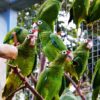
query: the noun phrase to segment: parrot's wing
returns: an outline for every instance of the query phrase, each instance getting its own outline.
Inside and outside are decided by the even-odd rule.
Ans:
[[[83,0],[83,2],[79,0],[75,0],[74,4],[73,5],[73,11],[74,21],[78,29],[79,27],[81,22],[84,21],[85,21],[86,17],[87,17],[90,5],[90,0]]]
[[[9,43],[9,41],[13,39],[13,37],[12,32],[15,30],[11,30],[13,31],[8,32],[4,38],[3,44],[4,43]]]
[[[97,71],[94,78],[93,83],[93,89],[99,86],[100,81],[100,77],[98,76],[100,76],[99,71],[98,69]]]
[[[93,90],[92,95],[92,100],[98,100],[97,97],[98,99],[99,90],[100,88],[97,88]]]
[[[11,71],[11,66],[10,68],[7,64],[6,76],[7,78],[9,74]],[[13,62],[13,60],[8,60],[7,63],[8,64]]]
[[[79,79],[81,75],[83,69],[82,60],[81,58],[76,56],[73,60],[73,64],[76,66],[72,68],[76,69],[75,70],[78,76],[79,77],[76,76],[77,79]]]
[[[33,63],[34,61],[34,63],[33,67],[32,72],[35,70],[37,63],[37,54],[35,54],[35,57]]]
[[[62,40],[56,35],[55,34],[51,34],[50,36],[52,44],[57,48],[60,50],[67,50],[67,48],[64,44]]]
[[[96,76],[97,72],[98,72],[100,63],[99,64],[100,60],[100,58],[97,62],[97,64],[96,64],[94,72],[92,78],[92,83],[93,81]]]
[[[94,73],[92,81],[92,86],[93,84],[92,88],[93,87],[92,99],[94,100],[98,100],[95,98],[97,98],[99,93],[100,87],[100,70],[96,70]],[[100,67],[100,66],[99,65],[99,67]]]
[[[48,68],[45,69],[47,70],[45,70],[40,74],[38,82],[36,86],[37,92],[38,90],[41,94],[42,90],[41,88],[45,87],[45,84],[49,84],[47,82],[48,77],[47,76],[48,72]]]
[[[90,5],[89,13],[87,18],[87,22],[90,23],[94,22],[95,21],[100,19],[100,13],[99,15],[100,11],[100,0],[93,0],[93,2],[91,6]]]

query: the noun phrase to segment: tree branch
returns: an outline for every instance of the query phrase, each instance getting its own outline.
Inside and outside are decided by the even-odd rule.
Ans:
[[[76,84],[69,76],[67,73],[64,73],[65,77],[69,80],[70,80],[70,81],[72,84],[76,89],[78,93],[82,99],[83,100],[85,100],[85,98],[82,94],[79,88]]]
[[[35,86],[37,84],[37,80],[33,75],[32,73],[31,76],[30,76]]]
[[[11,97],[17,92],[22,89],[26,88],[25,84],[24,86],[23,84],[22,86],[18,88],[14,91],[9,94],[6,99],[9,99],[7,98]]]
[[[43,97],[33,88],[32,87],[28,82],[28,78],[23,76],[20,69],[16,66],[14,66],[10,64],[8,64],[13,70],[15,74],[17,74],[20,79],[22,80],[26,87],[30,89],[33,94],[39,98],[39,100],[43,100]]]
[[[44,69],[44,67],[46,59],[44,54],[42,53],[41,52],[40,59],[41,65],[40,66],[40,70],[39,75]]]

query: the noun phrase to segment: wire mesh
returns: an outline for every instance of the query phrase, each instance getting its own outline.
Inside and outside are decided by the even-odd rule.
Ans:
[[[100,57],[100,20],[91,25],[88,25],[88,26],[84,24],[82,24],[82,28],[81,28],[83,32],[85,32],[84,38],[86,38],[84,39],[88,38],[92,39],[93,43],[93,46],[90,52],[90,56],[88,60],[88,67],[91,74],[91,78],[92,76],[96,62]]]

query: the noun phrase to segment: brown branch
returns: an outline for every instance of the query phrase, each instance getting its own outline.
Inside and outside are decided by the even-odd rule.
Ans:
[[[9,94],[6,99],[11,98],[9,97],[13,97],[14,94],[20,90],[26,88],[26,87],[27,86],[23,85],[21,86],[14,91]]]
[[[67,73],[64,73],[65,77],[69,80],[70,80],[70,81],[72,84],[76,89],[78,93],[82,99],[83,100],[85,100],[85,98],[81,92],[79,88],[76,84],[69,76]]]
[[[37,80],[33,75],[32,73],[31,76],[30,76],[32,80],[32,81],[34,84],[35,86],[37,84]]]
[[[41,58],[40,56],[41,63],[40,70],[40,74],[44,69],[45,61],[46,61],[45,57],[43,53],[41,53]]]
[[[28,78],[23,76],[20,69],[16,66],[14,66],[10,64],[8,64],[13,70],[15,74],[17,74],[20,79],[22,80],[26,87],[30,89],[33,94],[39,98],[39,100],[43,100],[43,97],[33,88],[32,87],[28,82]]]

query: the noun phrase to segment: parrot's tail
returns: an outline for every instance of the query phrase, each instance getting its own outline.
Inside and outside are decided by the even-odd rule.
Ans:
[[[99,91],[99,88],[97,88],[93,90],[92,95],[92,100],[97,100],[98,95]]]
[[[3,97],[2,100],[12,100],[13,96],[8,96],[10,97]]]
[[[15,95],[11,92],[13,91],[13,86],[9,88],[8,89],[7,85],[5,85],[4,90],[2,94],[2,100],[12,100],[12,97]]]

